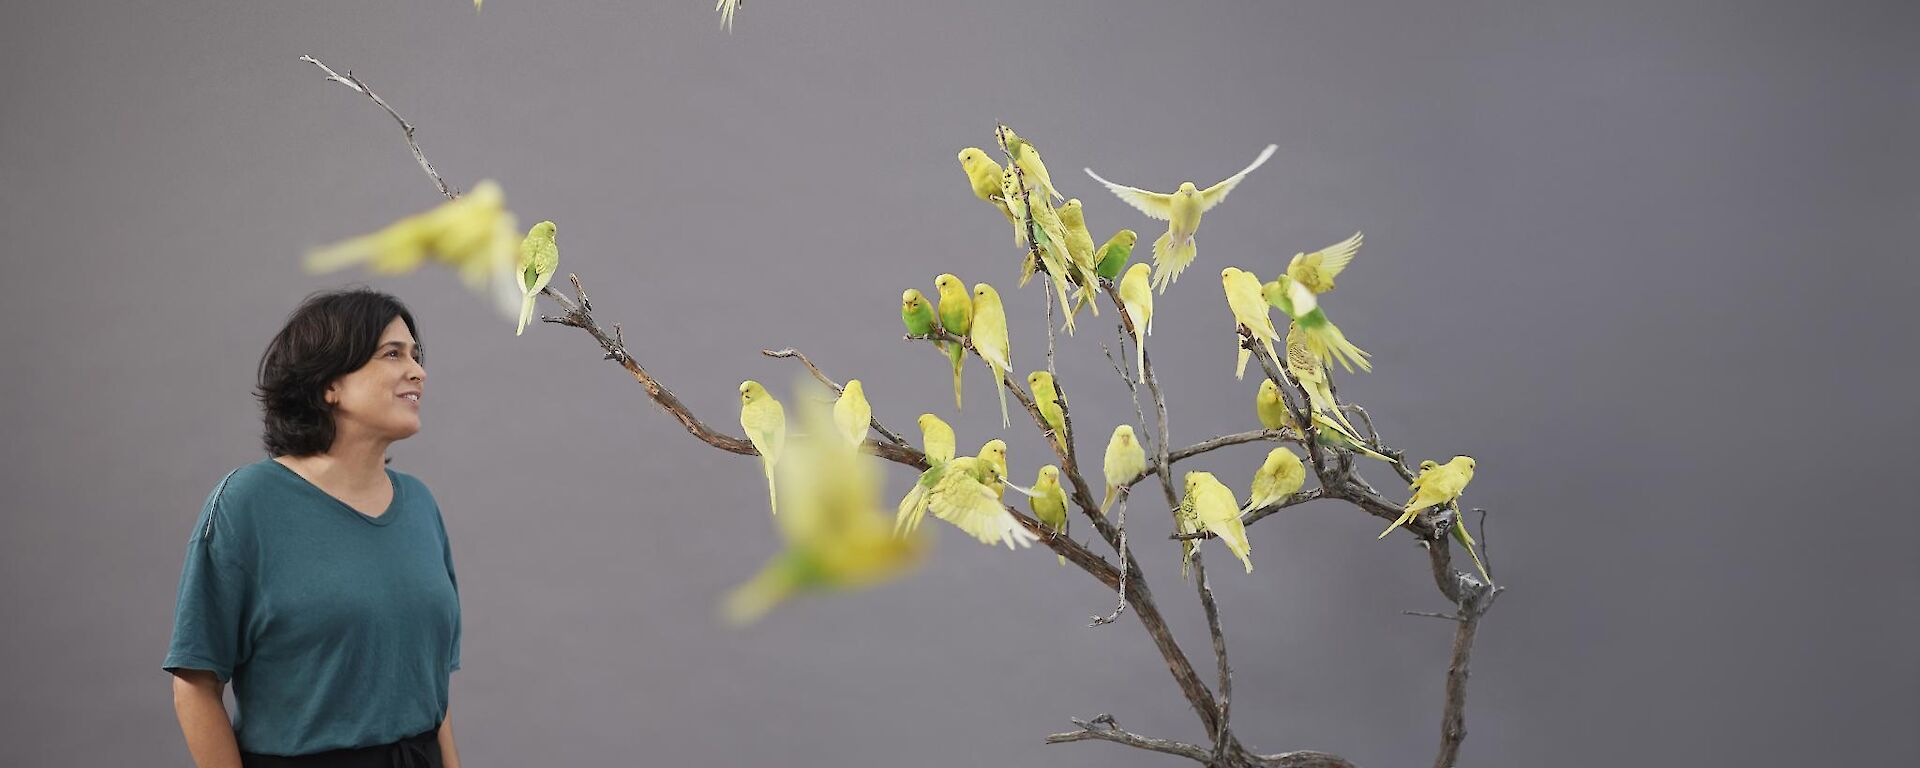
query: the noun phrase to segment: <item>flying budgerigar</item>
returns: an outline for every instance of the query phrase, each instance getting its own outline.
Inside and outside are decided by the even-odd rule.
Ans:
[[[1313,355],[1306,342],[1306,334],[1300,331],[1300,325],[1296,322],[1290,325],[1286,341],[1287,356],[1285,362],[1288,370],[1301,385],[1308,395],[1310,407],[1315,410],[1331,413],[1351,433],[1357,431],[1341,410],[1330,389],[1329,378],[1330,374],[1325,362]]]
[[[504,208],[504,194],[497,183],[485,179],[465,193],[430,210],[407,216],[377,231],[308,250],[302,263],[309,274],[323,274],[361,263],[377,274],[411,273],[430,258],[455,270],[468,290],[489,294],[497,310],[510,320],[518,317],[523,301],[523,287],[515,272],[518,247],[523,240],[514,214]]]
[[[1136,350],[1136,376],[1144,377],[1144,347],[1146,338],[1151,335],[1153,316],[1153,294],[1148,283],[1148,273],[1150,269],[1145,263],[1137,263],[1129,267],[1122,279],[1118,291],[1124,311],[1128,317],[1134,331]]]
[[[775,469],[781,457],[786,435],[786,421],[784,407],[758,381],[748,380],[740,384],[741,405],[740,422],[747,437],[760,456],[768,483],[770,508],[773,513],[778,513],[777,494],[775,488]]]
[[[1241,514],[1285,500],[1302,487],[1305,479],[1305,468],[1299,458],[1289,448],[1279,447],[1271,450],[1254,478],[1248,503],[1241,510]]]
[[[982,150],[975,147],[968,147],[960,151],[958,158],[969,180],[972,192],[980,199],[994,205],[1003,215],[1014,231],[1016,244],[1026,243],[1026,234],[1021,223],[1010,209],[1002,190],[1003,168]]]
[[[739,7],[743,4],[743,0],[717,0],[716,11],[720,14],[722,26],[730,33],[732,28],[734,18]]]
[[[1153,219],[1169,221],[1169,229],[1154,244],[1155,271],[1154,282],[1161,294],[1194,259],[1196,254],[1195,233],[1204,213],[1220,203],[1251,171],[1261,166],[1277,150],[1277,145],[1268,145],[1248,167],[1203,191],[1190,181],[1184,181],[1174,193],[1157,193],[1114,183],[1103,178],[1089,168],[1083,170],[1123,200]]]
[[[1132,426],[1123,424],[1114,429],[1105,452],[1103,471],[1107,486],[1100,510],[1103,515],[1107,513],[1127,482],[1144,471],[1146,467],[1146,457],[1143,449],[1136,437]]]
[[[871,407],[865,395],[862,382],[858,379],[849,379],[844,386],[832,409],[833,419],[838,432],[842,435],[854,446],[858,446],[864,442],[871,420]]]
[[[1059,468],[1049,463],[1040,469],[1034,487],[1035,494],[1029,499],[1030,508],[1039,522],[1053,531],[1055,535],[1063,536],[1068,535],[1067,499],[1059,480]],[[1058,557],[1058,563],[1064,567],[1066,560],[1063,555]]]
[[[1312,253],[1297,253],[1290,262],[1286,270],[1287,275],[1316,294],[1326,293],[1334,289],[1336,276],[1350,263],[1362,243],[1363,235],[1357,231],[1350,238]]]
[[[950,425],[932,413],[922,413],[918,420],[922,435],[922,447],[930,468],[923,473],[897,507],[895,530],[903,534],[914,530],[921,520],[927,507],[926,496],[942,475],[945,467],[954,459],[957,446],[954,431]]]
[[[797,593],[861,589],[904,575],[923,560],[927,541],[925,535],[894,535],[880,506],[883,478],[872,456],[844,449],[823,404],[801,398],[802,419],[806,430],[780,462],[781,483],[789,490],[787,508],[775,518],[785,549],[769,560],[757,575],[729,593],[722,606],[725,617],[734,625],[749,623]]]
[[[1348,341],[1340,329],[1329,320],[1311,290],[1283,273],[1277,279],[1262,285],[1263,295],[1267,302],[1288,315],[1305,335],[1304,341],[1311,352],[1330,367],[1336,359],[1349,373],[1356,366],[1365,371],[1371,371],[1367,353]]]
[[[1175,515],[1177,519],[1184,518],[1182,528],[1192,528],[1189,532],[1208,531],[1217,536],[1244,565],[1246,572],[1251,573],[1253,568],[1250,558],[1250,544],[1240,517],[1240,506],[1234,493],[1209,472],[1193,471],[1185,474],[1185,494]],[[1183,541],[1186,557],[1190,561],[1193,541]],[[1187,572],[1183,562],[1183,578]]]
[[[925,508],[930,509],[934,516],[953,524],[985,544],[1004,544],[1011,549],[1017,545],[1030,546],[1038,537],[1019,523],[1002,504],[992,489],[992,484],[1004,481],[993,462],[976,457],[960,457],[934,465],[923,473],[898,507],[896,531],[913,532]]]
[[[956,410],[962,410],[962,378],[965,349],[961,341],[969,336],[973,324],[974,308],[973,301],[963,282],[953,274],[940,274],[935,282],[939,298],[938,315],[943,329],[956,339],[948,345],[948,354],[952,365],[953,383]]]
[[[1270,358],[1278,359],[1273,343],[1280,338],[1270,319],[1271,308],[1262,295],[1260,282],[1254,274],[1232,267],[1225,267],[1221,273],[1222,284],[1228,304],[1238,326],[1247,328],[1254,339],[1259,340]],[[1251,353],[1241,345],[1237,356],[1236,379],[1243,378],[1246,365]]]
[[[1010,341],[1005,312],[997,292],[988,283],[975,283],[973,291],[973,322],[969,336],[975,349],[988,364],[993,375],[1003,418],[1003,429],[1011,426],[1006,404],[1005,385],[1006,372],[1010,369]]]
[[[1034,371],[1027,378],[1034,402],[1051,432],[1051,439],[1055,440],[1065,451],[1066,437],[1064,422],[1064,410],[1051,373],[1047,371]]]
[[[532,316],[536,295],[548,285],[557,268],[558,256],[556,237],[556,225],[551,221],[540,221],[530,230],[521,244],[516,272],[523,295],[523,300],[516,335],[521,335]]]

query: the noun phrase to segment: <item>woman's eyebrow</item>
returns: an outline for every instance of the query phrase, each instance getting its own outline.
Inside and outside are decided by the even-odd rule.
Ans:
[[[378,349],[383,350],[387,348],[396,346],[404,348],[409,345],[405,342],[397,340],[392,340],[383,343]],[[416,351],[423,351],[424,347],[415,343],[413,346]]]

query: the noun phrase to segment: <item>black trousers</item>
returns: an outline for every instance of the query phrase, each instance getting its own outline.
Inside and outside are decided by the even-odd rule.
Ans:
[[[443,759],[437,738],[439,725],[427,731],[389,744],[368,747],[339,749],[305,755],[291,756],[262,755],[243,751],[241,755],[243,768],[443,768]]]

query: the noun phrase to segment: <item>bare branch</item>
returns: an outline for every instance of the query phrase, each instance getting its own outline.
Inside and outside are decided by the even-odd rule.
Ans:
[[[1126,512],[1127,508],[1125,494],[1118,499],[1119,509],[1117,514],[1120,544],[1121,570],[1122,577],[1118,587],[1117,602],[1114,611],[1105,617],[1097,616],[1091,617],[1089,628],[1100,626],[1116,621],[1124,610],[1127,598],[1127,584],[1133,573],[1126,543],[1127,538],[1126,525]]]
[[[1107,740],[1146,750],[1176,755],[1204,763],[1210,761],[1207,751],[1195,745],[1179,742],[1136,735],[1121,729],[1111,715],[1101,714],[1089,721],[1071,720],[1082,729],[1074,732],[1052,734],[1046,737],[1046,743],[1053,744],[1092,740]]]
[[[313,64],[327,73],[327,80],[339,83],[368,97],[385,110],[403,129],[407,143],[419,165],[434,183],[441,194],[450,200],[456,198],[458,193],[447,185],[424,155],[414,137],[415,128],[397,113],[386,101],[376,94],[349,70],[345,76],[339,74],[314,57],[303,55],[299,59]]]
[[[812,374],[814,378],[838,394],[845,388],[826,376],[802,353],[790,347],[780,350],[761,350],[763,355],[775,358],[797,358]],[[870,426],[896,446],[907,446],[909,443],[887,428],[874,416],[870,416]]]
[[[1216,600],[1212,592],[1202,553],[1196,549],[1191,555],[1191,564],[1198,594],[1203,606],[1216,658],[1218,678],[1218,703],[1220,714],[1217,725],[1211,736],[1214,740],[1213,761],[1216,765],[1223,760],[1233,742],[1229,729],[1231,700],[1231,672],[1227,650]]]

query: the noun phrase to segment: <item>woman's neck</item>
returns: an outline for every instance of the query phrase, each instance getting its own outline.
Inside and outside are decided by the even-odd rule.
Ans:
[[[337,439],[329,451],[301,457],[282,457],[298,464],[299,468],[323,486],[351,491],[356,491],[382,487],[388,483],[384,469],[387,442],[372,442]]]

